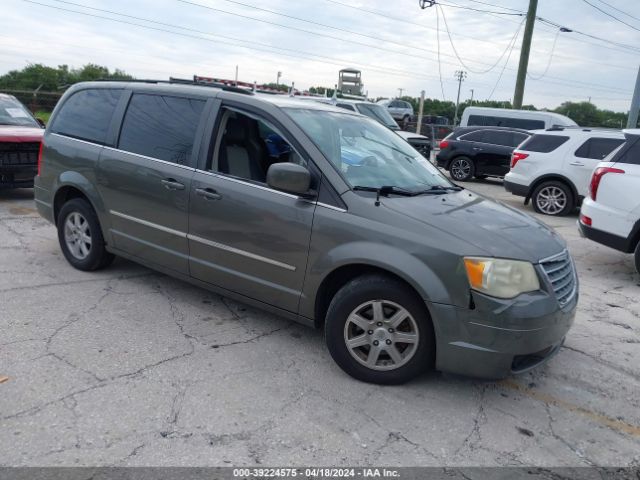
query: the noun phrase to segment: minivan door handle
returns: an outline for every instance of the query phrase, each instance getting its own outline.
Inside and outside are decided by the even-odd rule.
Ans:
[[[581,162],[577,161],[573,162],[571,162],[570,165],[575,166],[584,166],[585,164]]]
[[[172,178],[162,179],[161,182],[167,190],[183,190],[185,189],[185,185],[179,182]]]
[[[203,197],[206,200],[218,200],[222,198],[222,196],[214,190],[210,188],[197,188],[195,189],[196,195]]]

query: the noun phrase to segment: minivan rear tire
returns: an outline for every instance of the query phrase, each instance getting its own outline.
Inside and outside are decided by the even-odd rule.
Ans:
[[[406,285],[392,278],[377,273],[354,278],[338,291],[331,302],[327,312],[325,324],[325,338],[329,352],[334,360],[347,374],[361,381],[379,384],[399,384],[404,383],[432,368],[435,356],[435,342],[432,323],[424,301]],[[373,368],[366,365],[374,347],[378,353]],[[346,344],[353,332],[352,340],[362,344],[351,349]],[[352,316],[359,322],[369,322],[360,327],[351,321]],[[400,322],[396,325],[391,322],[395,317]],[[406,343],[402,340],[412,340],[416,343]]]
[[[65,203],[58,214],[57,221],[58,236],[60,247],[66,259],[74,268],[84,271],[94,271],[108,266],[114,260],[114,255],[107,251],[98,218],[92,206],[84,198],[73,198]],[[77,248],[75,254],[72,250],[74,245],[82,241],[82,235],[90,239],[90,243],[86,242],[82,249]]]

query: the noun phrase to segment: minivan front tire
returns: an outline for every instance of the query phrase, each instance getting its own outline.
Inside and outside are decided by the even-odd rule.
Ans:
[[[358,277],[349,282],[337,292],[328,308],[325,325],[325,339],[332,358],[346,373],[361,381],[379,384],[400,384],[408,381],[431,368],[435,357],[435,343],[432,324],[424,301],[406,285],[392,278],[376,274]]]
[[[83,198],[73,198],[63,205],[57,217],[58,238],[61,249],[66,259],[74,268],[84,271],[94,271],[108,266],[114,260],[114,255],[107,251],[98,218],[92,206]]]

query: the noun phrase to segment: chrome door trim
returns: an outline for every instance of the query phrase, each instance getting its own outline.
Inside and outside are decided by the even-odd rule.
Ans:
[[[255,254],[219,243],[191,234],[187,234],[187,239],[193,241],[215,248],[256,260],[276,266],[292,271],[296,271],[296,267],[285,263]]]
[[[178,167],[184,169],[191,171],[195,171],[195,168],[189,166],[163,160],[152,157],[147,156],[108,146],[105,146],[102,148],[112,151],[125,154],[152,161],[161,163],[166,165]]]
[[[218,174],[219,173],[197,169],[195,169],[196,173],[200,173],[215,177],[221,179],[244,185],[270,192],[291,198],[307,203],[315,204],[316,202],[304,198],[297,195],[291,194],[277,190],[272,188],[241,180],[230,176]]]
[[[113,210],[110,210],[109,213],[119,217],[133,222],[171,234],[183,238],[187,238],[187,233],[176,230],[154,223]]]
[[[317,202],[317,206],[319,206],[344,213],[348,210],[338,207],[328,204],[320,202]]]

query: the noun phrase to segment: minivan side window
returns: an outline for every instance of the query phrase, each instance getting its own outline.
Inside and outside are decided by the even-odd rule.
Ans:
[[[197,99],[150,94],[134,93],[129,103],[122,125],[118,148],[125,151],[182,165],[189,165],[197,127],[206,101]]]
[[[62,106],[55,118],[51,128],[51,132],[99,144],[105,143],[112,117],[123,90],[119,89],[106,89],[91,89],[81,90],[73,94]]]
[[[231,110],[225,109],[221,118],[219,132],[216,143],[217,162],[212,161],[211,169],[220,173],[260,183],[266,183],[266,174],[270,165],[274,163],[285,162],[292,162],[306,167],[307,163],[290,145],[275,127],[263,120]]]
[[[544,153],[550,153],[570,139],[566,136],[554,135],[536,134],[522,144],[519,149],[525,151]]]
[[[621,144],[624,143],[624,139],[606,138],[594,138],[596,137],[587,139],[575,152],[576,157],[601,160],[605,157]]]

